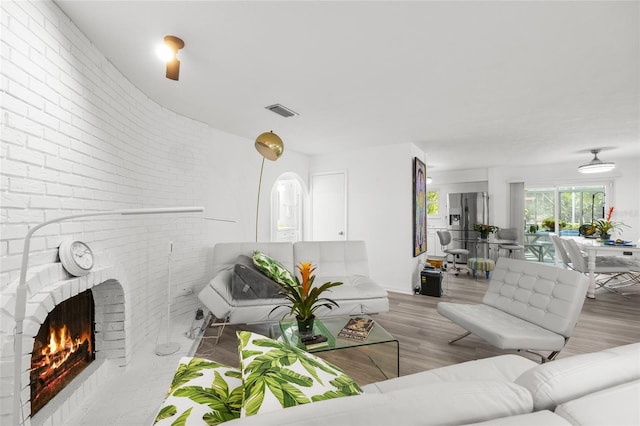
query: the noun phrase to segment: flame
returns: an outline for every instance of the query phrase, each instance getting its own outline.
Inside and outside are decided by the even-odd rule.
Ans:
[[[50,370],[59,368],[85,341],[89,341],[89,336],[83,335],[75,339],[73,339],[66,325],[56,329],[51,326],[49,332],[49,341],[48,345],[44,346],[40,352],[43,358],[41,365],[48,365]],[[56,360],[52,362],[52,355],[56,355],[61,354]],[[45,371],[42,375],[46,375]]]

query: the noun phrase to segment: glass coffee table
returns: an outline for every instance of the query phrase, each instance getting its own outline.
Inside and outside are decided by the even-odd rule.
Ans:
[[[315,319],[313,333],[326,336],[328,345],[309,349],[301,342],[298,334],[296,321],[281,321],[270,326],[269,333],[270,338],[281,340],[290,345],[295,346],[317,355],[337,365],[347,372],[358,370],[365,372],[373,365],[385,379],[399,376],[399,342],[378,323],[374,321],[374,325],[365,340],[361,341],[347,338],[338,337],[339,333],[351,318],[358,317],[372,319],[366,315],[359,315],[355,316],[343,316]]]

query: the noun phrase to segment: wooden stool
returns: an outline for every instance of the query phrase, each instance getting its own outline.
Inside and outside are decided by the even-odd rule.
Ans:
[[[493,260],[484,258],[468,258],[468,266],[472,271],[473,275],[476,276],[476,271],[484,271],[487,279],[489,279],[490,273],[495,267],[495,263]]]

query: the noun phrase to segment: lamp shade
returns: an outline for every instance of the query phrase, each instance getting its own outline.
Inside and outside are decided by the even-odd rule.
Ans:
[[[594,149],[590,152],[595,155],[591,162],[587,164],[582,165],[578,167],[579,172],[585,174],[598,173],[612,171],[615,167],[615,163],[611,162],[604,162],[599,159],[597,155],[600,151],[599,149]]]
[[[256,137],[255,146],[257,150],[263,157],[272,161],[276,161],[283,153],[284,149],[284,145],[282,139],[276,134],[271,131],[260,134],[257,138]]]
[[[166,78],[177,81],[179,80],[180,62],[177,58],[178,51],[184,47],[184,41],[176,36],[168,35],[164,37],[164,43],[167,49],[163,49],[166,53],[168,49],[170,53],[166,58]]]

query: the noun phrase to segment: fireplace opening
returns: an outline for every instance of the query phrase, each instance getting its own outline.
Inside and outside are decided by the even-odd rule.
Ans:
[[[31,401],[31,412],[32,416],[43,407],[66,386],[95,359],[94,326],[94,302],[91,290],[87,290],[56,306],[49,314],[35,338],[31,360],[30,379]]]

